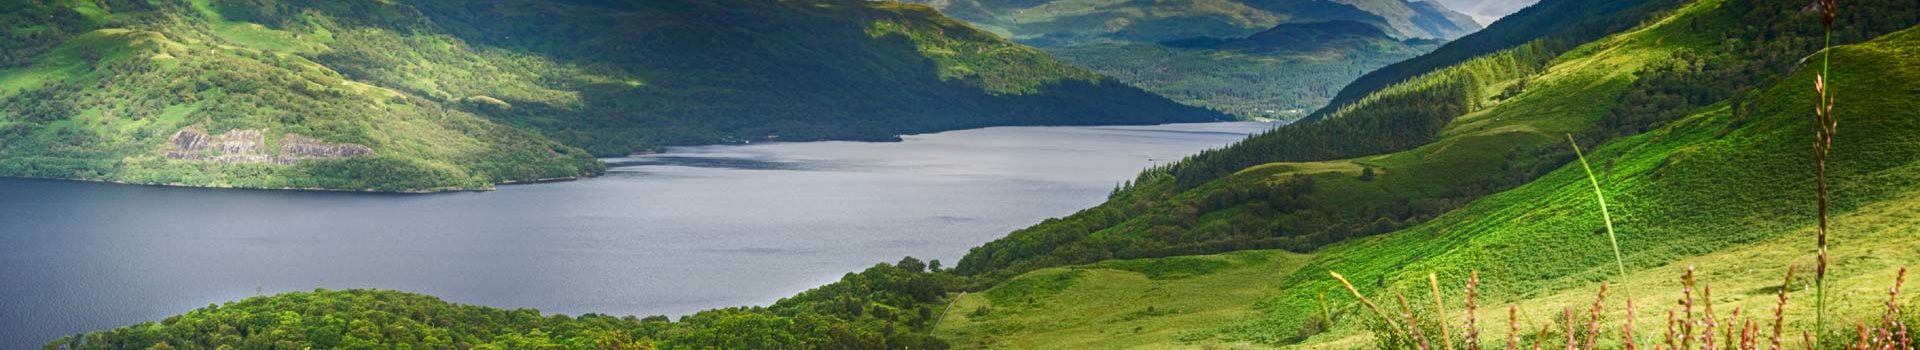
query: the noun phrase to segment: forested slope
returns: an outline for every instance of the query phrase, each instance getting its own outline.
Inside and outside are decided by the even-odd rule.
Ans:
[[[0,27],[0,175],[206,186],[396,190],[475,189],[505,182],[589,176],[602,170],[590,155],[620,155],[667,145],[826,139],[891,140],[898,134],[998,125],[1149,123],[1219,120],[1223,115],[1176,104],[941,17],[927,7],[851,0],[766,1],[456,1],[344,2],[233,0],[167,1],[7,1]]]
[[[1359,22],[1340,20],[1324,22],[1281,24],[1246,37],[1225,39],[1200,37],[1152,43],[1102,43],[1050,48],[1061,59],[1184,103],[1217,110],[1245,118],[1290,120],[1299,118],[1324,105],[1337,89],[1364,72],[1422,54],[1438,46],[1442,41],[1419,39],[1396,40],[1376,27]]]
[[[1432,198],[1453,178],[1502,168],[1471,164],[1475,158],[1501,158],[1509,146],[1570,149],[1568,134],[1580,138],[1610,207],[1627,275],[1619,275],[1594,189],[1579,164],[1556,160],[1518,187],[1468,199],[1461,207],[1375,237],[1346,238],[1314,250],[1303,266],[1266,270],[1265,280],[1187,288],[1183,283],[1156,283],[1156,291],[1125,287],[1097,276],[1114,261],[1036,270],[959,300],[978,311],[947,320],[938,332],[965,348],[1026,348],[1112,333],[1142,340],[1138,348],[1195,348],[1297,343],[1306,348],[1357,348],[1387,337],[1374,316],[1326,273],[1341,273],[1375,301],[1400,311],[1395,294],[1414,299],[1418,317],[1429,317],[1428,273],[1436,273],[1454,327],[1466,310],[1461,285],[1476,270],[1482,344],[1502,347],[1509,334],[1505,304],[1518,304],[1521,347],[1538,341],[1557,347],[1567,335],[1559,318],[1569,309],[1583,326],[1600,282],[1614,283],[1601,311],[1601,348],[1619,347],[1624,298],[1638,298],[1642,342],[1659,343],[1660,327],[1683,295],[1676,278],[1694,268],[1721,314],[1742,307],[1753,320],[1770,321],[1788,267],[1800,269],[1786,313],[1788,331],[1828,334],[1828,347],[1853,343],[1853,321],[1879,322],[1898,268],[1920,262],[1913,248],[1920,148],[1910,136],[1920,132],[1920,61],[1920,7],[1910,2],[1846,2],[1836,42],[1863,42],[1835,48],[1829,88],[1844,101],[1835,108],[1841,124],[1828,169],[1836,205],[1835,284],[1841,301],[1829,303],[1840,324],[1814,330],[1811,278],[1815,203],[1812,152],[1814,85],[1820,39],[1817,13],[1800,12],[1802,3],[1761,0],[1698,0],[1634,29],[1575,48],[1525,77],[1524,88],[1487,87],[1491,106],[1455,117],[1434,142],[1412,150],[1328,162],[1268,163],[1159,200],[1185,205],[1161,212],[1127,198],[1159,188],[1134,188],[1115,200],[1146,212],[1083,237],[1068,237],[1074,229],[1088,229],[1086,217],[1068,217],[1016,234],[1023,242],[998,242],[976,251],[959,271],[973,271],[972,261],[1033,248],[1055,237],[1061,248],[1027,262],[984,264],[990,274],[1030,265],[1097,260],[1099,246],[1150,246],[1240,235],[1269,236],[1259,225],[1297,225],[1311,218],[1299,208],[1367,204],[1395,194]],[[1161,265],[1185,279],[1246,279],[1241,265],[1199,263],[1239,258],[1255,252],[1128,261],[1126,265]],[[1090,312],[1070,298],[1091,295],[1141,302]],[[1175,302],[1171,295],[1226,298],[1263,293],[1259,303]],[[1324,216],[1366,223],[1374,212],[1328,213]],[[1256,242],[1164,254],[1261,246]],[[1078,214],[1123,213],[1124,208],[1106,206]],[[1243,315],[1235,321],[1213,321],[1216,312]],[[1908,309],[1917,298],[1903,293],[1896,301]]]
[[[859,273],[848,273],[842,280],[763,307],[745,307],[709,310],[675,319],[661,316],[556,315],[528,309],[509,310],[449,303],[434,297],[393,291],[362,290],[295,292],[212,305],[159,321],[58,339],[44,347],[52,349],[619,349],[945,349],[945,342],[926,335],[943,294],[955,284],[952,276],[928,273],[926,264],[909,258],[896,264],[880,264]]]
[[[1783,270],[1812,260],[1813,187],[1811,139],[1814,69],[1804,60],[1820,48],[1818,17],[1791,0],[1695,0],[1661,12],[1638,25],[1554,55],[1523,45],[1468,61],[1388,89],[1323,124],[1334,140],[1380,142],[1407,119],[1430,124],[1431,141],[1357,156],[1262,164],[1187,186],[1166,169],[1150,171],[1107,204],[1018,232],[971,252],[956,271],[939,270],[913,259],[878,267],[767,307],[710,311],[680,320],[501,316],[530,314],[450,305],[412,295],[319,292],[312,295],[353,300],[311,310],[305,293],[253,299],[149,324],[64,339],[49,348],[181,346],[205,348],[284,338],[290,347],[314,344],[463,344],[425,341],[458,338],[470,346],[726,348],[939,348],[943,341],[923,337],[930,330],[968,348],[1126,346],[1141,348],[1250,347],[1294,344],[1309,348],[1352,348],[1373,345],[1366,312],[1324,273],[1341,272],[1377,301],[1395,293],[1426,293],[1425,273],[1447,282],[1442,303],[1457,301],[1463,276],[1479,270],[1483,323],[1495,324],[1489,305],[1518,304],[1525,329],[1546,328],[1548,334],[1518,339],[1571,339],[1554,316],[1584,308],[1600,280],[1644,304],[1635,320],[1656,326],[1678,293],[1673,277],[1695,265],[1722,307],[1769,308],[1780,291]],[[1850,321],[1876,315],[1896,267],[1913,264],[1920,169],[1920,104],[1920,5],[1904,0],[1861,0],[1841,12],[1833,57],[1829,88],[1839,97],[1840,134],[1829,166],[1836,214],[1836,315]],[[1599,185],[1612,206],[1627,275],[1617,275],[1592,187],[1567,151],[1570,137],[1588,150]],[[1793,297],[1787,327],[1811,329],[1805,282],[1783,287]],[[1125,260],[1111,258],[1183,255],[1256,247],[1311,251],[1310,255],[1271,251]],[[431,312],[391,313],[382,298],[402,299]],[[460,330],[431,320],[472,320],[488,330]],[[1457,103],[1422,115],[1404,104]],[[1602,317],[1610,329],[1627,315],[1607,306]],[[1484,324],[1486,345],[1511,332]],[[942,313],[949,301],[964,308]],[[1838,324],[1819,332],[1841,334]]]
[[[1791,1],[1733,1],[1704,16],[1673,17],[1670,10],[1645,22],[1676,21],[1661,27],[1668,35],[1599,40],[1558,55],[1535,42],[1485,55],[1383,90],[1318,122],[1287,126],[1219,150],[1204,152],[1168,166],[1144,172],[1137,180],[1120,188],[1106,204],[1022,230],[973,250],[956,268],[966,274],[1011,274],[1042,267],[1109,259],[1178,255],[1255,248],[1282,248],[1303,251],[1355,237],[1389,232],[1429,220],[1482,196],[1518,186],[1560,167],[1573,156],[1564,145],[1567,133],[1589,145],[1655,128],[1698,108],[1725,100],[1750,98],[1753,89],[1781,76],[1820,44],[1818,26],[1809,26]],[[1840,42],[1855,42],[1912,25],[1914,3],[1897,1],[1860,3],[1862,11],[1841,14],[1851,24],[1834,37]]]
[[[1664,0],[1582,1],[1578,0],[1543,0],[1503,18],[1484,29],[1454,40],[1428,54],[1389,65],[1366,73],[1342,88],[1329,103],[1330,107],[1314,113],[1308,120],[1323,118],[1329,113],[1390,86],[1485,55],[1527,44],[1556,54],[1618,31],[1638,25],[1651,13],[1672,8],[1678,1]]]
[[[1616,295],[1640,296],[1642,325],[1659,325],[1670,303],[1649,302],[1679,296],[1675,277],[1696,263],[1722,306],[1772,310],[1783,273],[1791,265],[1810,272],[1815,196],[1811,148],[1814,65],[1802,59],[1820,50],[1819,18],[1796,1],[1706,0],[1688,2],[1638,26],[1556,55],[1540,68],[1503,73],[1482,67],[1512,54],[1486,55],[1428,76],[1475,83],[1474,105],[1435,130],[1435,141],[1400,152],[1312,162],[1280,162],[1251,167],[1187,188],[1179,188],[1170,174],[1150,172],[1139,187],[1119,191],[1109,204],[1021,231],[975,250],[958,268],[962,274],[1017,276],[981,294],[1038,281],[1053,281],[1024,304],[969,297],[961,302],[1006,313],[968,314],[938,331],[989,348],[1007,345],[992,338],[1045,344],[1159,321],[1126,319],[1072,327],[1033,321],[1069,318],[1058,297],[1118,288],[1097,280],[1056,278],[1061,270],[1099,268],[1095,265],[1029,271],[1034,268],[1130,257],[1175,255],[1264,247],[1313,252],[1304,266],[1270,275],[1271,283],[1240,283],[1154,293],[1269,296],[1254,304],[1170,311],[1170,317],[1258,309],[1240,321],[1176,325],[1178,337],[1140,348],[1213,346],[1217,343],[1297,344],[1319,349],[1369,346],[1380,337],[1368,312],[1325,272],[1340,272],[1376,301],[1393,302],[1395,292],[1425,297],[1428,273],[1437,273],[1452,315],[1460,315],[1461,281],[1477,270],[1483,316],[1486,344],[1505,344],[1505,311],[1487,306],[1520,303],[1522,329],[1548,328],[1547,344],[1567,336],[1554,321],[1565,307],[1584,313],[1599,281],[1613,281]],[[1848,301],[1834,306],[1843,320],[1877,321],[1897,267],[1920,263],[1911,252],[1919,151],[1910,135],[1920,132],[1914,50],[1920,50],[1920,5],[1904,1],[1847,2],[1834,41],[1866,43],[1835,48],[1829,88],[1840,97],[1841,134],[1828,168],[1843,238],[1834,256]],[[1577,163],[1570,164],[1569,135],[1580,139],[1608,200],[1628,275],[1619,277],[1593,189]],[[1402,84],[1375,94],[1371,102],[1323,123],[1363,118],[1382,109],[1385,97],[1424,90],[1420,84]],[[1794,290],[1789,329],[1812,329],[1811,290]],[[1187,266],[1202,256],[1138,260],[1133,264]],[[1615,330],[1626,314],[1612,298],[1602,317]],[[1619,335],[1610,333],[1601,342],[1617,347]],[[1215,278],[1204,268],[1192,278]]]

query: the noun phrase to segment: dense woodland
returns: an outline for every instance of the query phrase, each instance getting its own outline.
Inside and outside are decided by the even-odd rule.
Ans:
[[[1329,104],[1336,107],[1319,110],[1310,119],[1321,118],[1347,104],[1355,102],[1378,91],[1440,69],[1531,42],[1540,41],[1541,48],[1551,50],[1554,55],[1579,45],[1640,24],[1654,12],[1670,8],[1684,2],[1673,0],[1632,0],[1610,1],[1542,0],[1537,3],[1499,20],[1500,24],[1455,40],[1425,55],[1393,64],[1364,74],[1342,89]]]
[[[623,155],[672,145],[837,139],[885,141],[902,134],[1001,125],[1134,124],[1228,119],[1226,115],[1178,104],[963,25],[922,6],[849,0],[790,2],[736,1],[467,1],[343,2],[239,0],[157,1],[100,0],[25,3],[0,9],[0,117],[0,175],[205,186],[402,191],[490,188],[497,183],[591,176],[604,170],[592,157]],[[275,157],[282,138],[292,135],[370,148],[369,156],[285,163],[180,161],[166,156],[168,137],[188,128],[216,135],[235,130],[261,131],[260,157]]]
[[[665,316],[551,315],[528,309],[509,310],[449,303],[430,296],[379,290],[321,290],[256,297],[203,308],[157,322],[64,338],[45,346],[49,349],[601,349],[946,349],[945,343],[926,334],[938,313],[944,311],[944,295],[957,287],[957,277],[929,271],[939,265],[908,258],[894,264],[881,264],[766,307],[745,307],[710,310],[674,319]]]
[[[306,55],[353,78],[452,103],[504,123],[530,127],[597,155],[620,155],[659,146],[771,140],[794,141],[831,139],[892,140],[899,134],[1000,125],[1143,123],[1216,120],[1223,116],[1174,104],[1052,59],[1042,53],[969,28],[923,7],[855,1],[811,1],[804,3],[673,1],[476,2],[425,0],[406,6],[348,5],[266,1],[233,3],[241,19],[292,32],[331,32],[336,38],[329,51]]]
[[[173,184],[282,188],[372,189],[389,191],[487,187],[504,181],[587,176],[599,173],[604,167],[583,151],[548,140],[533,132],[507,127],[442,104],[380,92],[376,88],[347,84],[347,78],[297,56],[272,51],[188,45],[193,41],[219,40],[194,20],[171,13],[192,11],[183,4],[124,1],[97,4],[93,7],[48,5],[9,7],[5,16],[17,18],[56,18],[50,21],[6,21],[8,35],[28,38],[4,43],[6,52],[20,54],[0,74],[0,175]],[[217,134],[239,129],[272,130],[268,143],[293,134],[334,142],[369,145],[378,151],[374,157],[310,160],[295,165],[218,163],[174,161],[161,156],[168,137],[189,127]]]

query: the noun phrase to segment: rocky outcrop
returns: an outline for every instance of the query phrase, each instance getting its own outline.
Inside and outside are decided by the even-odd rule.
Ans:
[[[348,143],[340,144],[329,143],[297,134],[287,134],[280,142],[280,157],[300,159],[309,158],[344,158],[362,156],[370,156],[374,154],[371,148],[361,145]]]
[[[259,129],[239,129],[216,135],[212,135],[200,130],[189,128],[177,132],[169,138],[165,156],[172,160],[210,162],[225,164],[258,164],[269,163],[285,165],[295,164],[308,159],[334,159],[375,155],[371,148],[363,145],[347,143],[331,143],[297,134],[286,134],[281,139],[278,155],[266,153],[266,133]]]

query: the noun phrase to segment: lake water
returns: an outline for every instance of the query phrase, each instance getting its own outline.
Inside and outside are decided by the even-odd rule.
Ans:
[[[134,324],[252,295],[321,288],[380,288],[432,294],[454,302],[572,314],[679,315],[716,307],[766,304],[864,268],[910,255],[953,264],[970,248],[1017,229],[1098,204],[1117,182],[1131,178],[1138,170],[1208,148],[1221,146],[1272,126],[1264,123],[1214,123],[1153,126],[991,128],[908,136],[899,143],[819,142],[677,148],[662,154],[611,159],[607,176],[580,181],[500,187],[499,191],[421,195],[294,192],[173,188],[0,178],[0,349],[30,349],[63,335]]]

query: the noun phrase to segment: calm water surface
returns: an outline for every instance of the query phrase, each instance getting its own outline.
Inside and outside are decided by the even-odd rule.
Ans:
[[[715,307],[763,304],[838,279],[842,274],[909,255],[953,264],[970,248],[1047,218],[1062,216],[1101,202],[1114,184],[1148,166],[1230,142],[1273,125],[1261,123],[1216,123],[1134,127],[1008,127],[908,136],[900,143],[825,142],[676,148],[664,154],[611,159],[607,176],[581,181],[503,187],[494,192],[423,195],[349,194],[171,188],[0,178],[0,344],[0,349],[31,349],[62,335],[133,324],[254,295],[321,288],[384,288],[431,294],[455,302],[573,314],[678,315]]]

